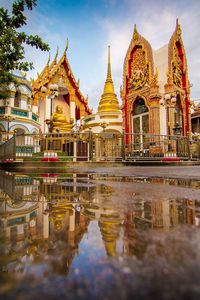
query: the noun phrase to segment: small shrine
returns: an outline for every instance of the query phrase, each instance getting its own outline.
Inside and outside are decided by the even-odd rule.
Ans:
[[[67,56],[68,42],[61,58],[57,62],[58,54],[58,49],[55,56],[55,57],[51,63],[49,58],[47,63],[42,72],[38,76],[37,80],[32,80],[32,89],[33,103],[38,107],[40,118],[41,129],[43,133],[50,132],[69,132],[77,122],[82,118],[92,113],[88,105],[88,99],[84,97],[80,90],[80,79],[76,80],[71,69]]]
[[[115,93],[114,86],[111,73],[110,52],[110,45],[108,48],[108,57],[107,76],[104,87],[103,93],[100,100],[97,113],[89,115],[83,118],[81,125],[83,129],[83,132],[90,130],[94,134],[95,138],[95,151],[97,160],[108,157],[116,157],[121,155],[120,151],[120,147],[122,140],[122,114],[117,97]]]

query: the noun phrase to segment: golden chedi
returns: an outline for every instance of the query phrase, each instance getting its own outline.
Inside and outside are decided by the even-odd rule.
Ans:
[[[52,115],[51,119],[52,125],[52,132],[59,132],[64,133],[62,132],[67,132],[71,131],[74,125],[73,122],[72,118],[69,123],[68,121],[67,121],[65,116],[63,112],[63,107],[59,105],[56,106],[56,110]]]
[[[99,113],[106,112],[120,112],[119,103],[117,99],[117,97],[114,90],[114,87],[111,74],[110,54],[110,45],[108,48],[108,61],[107,74],[107,78],[104,86],[104,90],[98,107],[98,111]]]

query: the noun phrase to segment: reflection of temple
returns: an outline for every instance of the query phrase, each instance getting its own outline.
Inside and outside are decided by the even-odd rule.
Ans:
[[[75,225],[79,224],[84,223],[84,218],[80,215],[84,202],[87,202],[91,197],[90,193],[90,189],[88,186],[80,185],[79,182],[77,184],[78,175],[74,174],[73,176],[67,177],[63,184],[54,176],[52,175],[53,181],[48,178],[44,177],[41,186],[41,193],[45,198],[48,202],[48,207],[46,207],[45,213],[49,215],[49,218],[52,223],[55,230],[59,232],[62,228],[67,226],[69,235],[72,239],[72,236],[76,235],[78,229]],[[85,179],[87,180],[87,176]]]
[[[150,228],[158,230],[169,229],[181,224],[195,225],[199,226],[198,201],[178,198],[174,199],[153,199],[152,201],[136,198],[130,203],[124,202],[113,194],[114,190],[111,186],[93,182],[88,174],[69,174],[65,177],[60,178],[58,174],[42,174],[38,177],[32,178],[27,176],[5,172],[1,172],[0,181],[0,198],[1,234],[4,244],[0,247],[1,263],[3,270],[13,271],[22,270],[29,258],[43,261],[45,255],[53,257],[61,254],[60,261],[56,263],[56,271],[67,273],[73,260],[79,251],[79,245],[85,233],[89,232],[88,237],[98,232],[89,231],[91,223],[99,225],[95,227],[101,235],[96,243],[100,242],[108,256],[125,255],[139,255],[143,253],[145,247],[142,232]]]
[[[188,73],[186,55],[181,35],[181,29],[178,20],[175,30],[169,42],[169,44],[155,51],[153,51],[148,41],[140,35],[135,27],[131,42],[126,55],[124,63],[123,88],[121,90],[121,95],[123,103],[123,120],[126,133],[135,133],[139,134],[143,133],[162,134],[174,135],[173,128],[177,122],[182,129],[182,134],[186,135],[191,132],[190,115],[190,84],[188,78]],[[135,142],[143,142],[141,139],[146,137],[137,135],[140,140]]]
[[[38,179],[34,179],[28,176],[18,175],[11,173],[2,172],[0,178],[0,204],[1,226],[1,236],[3,237],[4,243],[0,250],[2,260],[1,267],[4,271],[7,270],[12,271],[23,270],[24,264],[30,260],[34,260],[35,256],[39,257],[41,249],[44,255],[52,245],[52,241],[55,245],[59,244],[61,238],[66,245],[65,250],[66,255],[64,263],[60,268],[67,268],[63,271],[67,273],[72,260],[78,249],[78,245],[84,233],[87,229],[88,219],[82,214],[78,200],[83,201],[85,196],[88,192],[88,188],[74,188],[73,185],[64,187],[61,185],[57,184],[57,180],[49,181],[44,176],[44,182]],[[74,177],[74,182],[77,180]]]
[[[39,182],[27,176],[19,175],[15,175],[11,173],[5,172],[1,172],[0,181],[0,195],[1,193],[0,202],[1,228],[1,235],[4,236],[5,240],[4,246],[1,249],[1,256],[4,257],[4,254],[7,258],[6,261],[11,263],[13,269],[16,266],[14,262],[25,252],[25,248],[31,251],[34,249],[28,246],[29,242],[35,239],[37,232],[37,219],[39,211]]]
[[[52,62],[48,61],[42,72],[39,74],[37,79],[32,81],[33,93],[33,99],[34,104],[38,106],[39,110],[41,128],[42,132],[48,132],[48,128],[47,123],[45,125],[45,120],[50,120],[52,115],[54,114],[54,119],[51,125],[53,130],[54,131],[59,130],[57,131],[65,132],[70,131],[72,127],[70,124],[74,124],[83,117],[91,113],[91,112],[88,106],[88,100],[82,94],[79,87],[79,81],[80,80],[76,81],[68,61],[66,53],[67,52],[68,44],[62,56],[57,63],[58,50],[55,57]],[[55,112],[59,105],[62,109],[63,113]],[[59,88],[55,92],[55,84]]]
[[[135,202],[135,207],[132,209],[128,209],[124,217],[124,236],[123,253],[126,255],[133,255],[139,256],[144,254],[146,245],[144,238],[140,238],[140,232],[147,228],[158,229],[169,229],[179,225],[180,224],[195,225],[199,226],[199,217],[195,210],[198,203],[192,200],[175,199],[177,200],[154,200],[146,202],[142,201]]]

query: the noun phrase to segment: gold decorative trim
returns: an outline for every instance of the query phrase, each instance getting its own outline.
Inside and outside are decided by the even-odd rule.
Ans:
[[[107,115],[103,116],[100,116],[100,119],[117,119],[118,117],[119,116],[109,115],[105,116]]]

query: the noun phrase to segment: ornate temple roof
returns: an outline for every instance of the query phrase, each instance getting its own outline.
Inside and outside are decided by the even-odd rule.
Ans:
[[[76,81],[71,68],[68,60],[67,58],[68,40],[63,54],[59,61],[57,63],[58,53],[58,48],[55,56],[52,62],[50,64],[50,54],[46,65],[40,74],[38,74],[38,78],[35,80],[31,80],[33,92],[33,98],[37,98],[36,94],[39,94],[42,86],[48,86],[49,83],[56,83],[60,84],[58,82],[54,82],[55,80],[56,74],[60,73],[62,76],[62,78],[65,77],[64,81],[68,83],[73,90],[74,90],[75,94],[81,103],[85,106],[85,109],[90,115],[91,111],[88,106],[88,98],[84,97],[79,88],[79,80]]]
[[[119,103],[116,95],[114,89],[114,87],[111,74],[110,54],[110,46],[108,46],[108,59],[107,76],[106,81],[104,86],[104,90],[100,100],[98,108],[98,112],[120,112]]]

